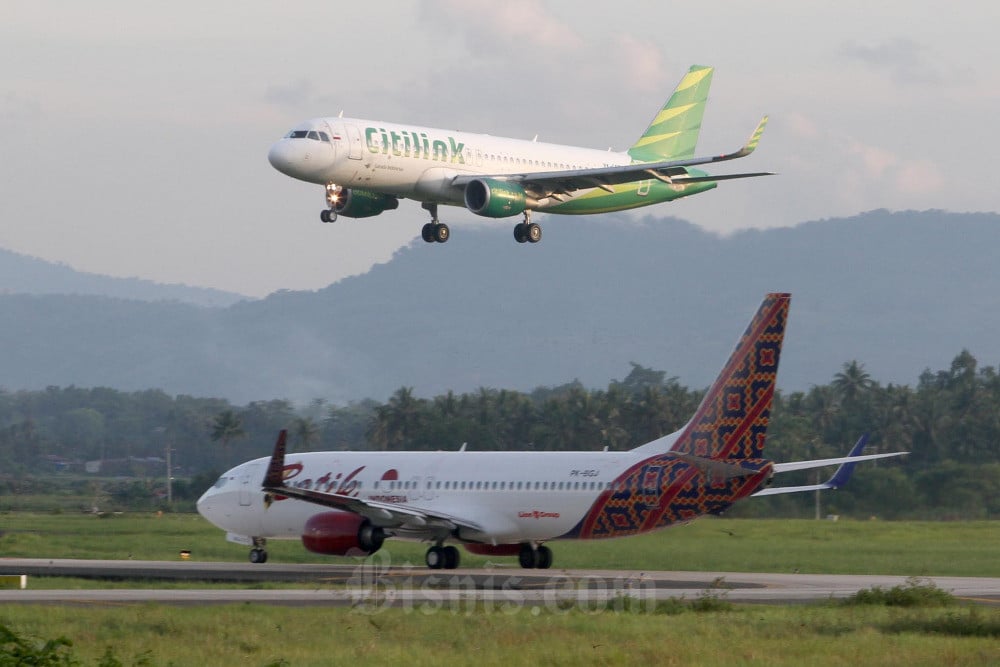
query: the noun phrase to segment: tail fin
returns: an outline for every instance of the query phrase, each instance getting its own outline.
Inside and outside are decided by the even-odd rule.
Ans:
[[[773,293],[767,295],[738,343],[726,365],[705,396],[694,416],[682,430],[671,450],[679,453],[714,459],[736,459],[761,458],[775,389],[776,377],[791,296],[784,293]]]
[[[636,162],[650,162],[693,157],[699,133],[714,69],[713,67],[691,66],[689,71],[682,79],[665,105],[654,118],[644,133],[627,152]]]

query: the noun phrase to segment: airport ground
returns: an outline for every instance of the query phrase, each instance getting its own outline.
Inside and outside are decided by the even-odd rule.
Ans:
[[[588,543],[555,542],[556,568],[547,572],[522,571],[507,559],[477,560],[467,554],[460,571],[431,573],[420,566],[423,546],[390,542],[386,554],[367,563],[308,554],[297,542],[272,542],[270,562],[262,566],[245,563],[245,548],[224,542],[221,534],[194,515],[83,516],[1,514],[0,563],[4,572],[29,571],[27,591],[2,591],[0,622],[34,638],[69,637],[82,664],[94,664],[108,648],[125,664],[188,664],[194,655],[204,664],[330,664],[335,661],[397,660],[412,664],[480,663],[611,664],[642,661],[660,664],[801,664],[806,655],[810,664],[995,664],[1000,662],[1000,608],[990,605],[1000,598],[1000,530],[991,522],[798,521],[703,519],[686,526],[626,540]],[[908,576],[921,576],[955,597],[953,606],[911,609],[834,603],[858,590],[904,585]]]

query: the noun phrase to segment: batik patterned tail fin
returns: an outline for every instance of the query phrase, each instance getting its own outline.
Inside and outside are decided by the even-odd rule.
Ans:
[[[694,155],[713,73],[713,67],[693,66],[683,78],[667,102],[654,118],[644,133],[627,152],[636,162],[646,162],[688,158]]]
[[[790,302],[790,294],[773,293],[767,295],[738,343],[725,367],[707,393],[691,421],[687,424],[671,450],[713,459],[742,459],[761,458],[776,384],[776,376]]]

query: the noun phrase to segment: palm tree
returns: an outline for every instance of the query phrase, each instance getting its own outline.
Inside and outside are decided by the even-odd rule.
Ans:
[[[304,450],[309,450],[311,445],[318,441],[320,429],[316,422],[310,417],[298,417],[293,421],[292,428],[292,433],[299,445]]]
[[[229,409],[218,414],[213,420],[211,427],[210,437],[213,441],[221,443],[223,450],[228,453],[230,444],[232,440],[245,437],[247,433],[243,430],[242,419],[233,410]]]
[[[864,365],[853,359],[852,361],[843,365],[843,370],[834,376],[833,386],[844,403],[853,403],[871,389],[875,385],[870,375],[864,370]]]

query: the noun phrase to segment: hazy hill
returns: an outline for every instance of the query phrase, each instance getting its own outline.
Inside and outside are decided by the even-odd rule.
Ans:
[[[224,307],[246,298],[242,295],[213,289],[174,284],[164,284],[136,278],[118,278],[77,271],[65,265],[51,262],[6,250],[0,248],[0,293],[11,294],[59,294],[98,295],[146,301],[175,301],[213,307]]]
[[[677,219],[648,217],[639,223],[612,216],[589,218],[543,217],[545,237],[538,246],[515,245],[508,221],[489,227],[455,227],[448,245],[413,244],[369,272],[315,292],[278,292],[265,299],[215,309],[87,296],[1,296],[0,384],[10,389],[74,384],[133,389],[159,387],[169,392],[226,397],[239,402],[272,398],[383,399],[401,385],[413,386],[421,396],[482,386],[528,389],[577,379],[597,388],[627,374],[629,360],[667,371],[692,388],[709,384],[765,291],[791,291],[794,302],[778,384],[789,391],[828,382],[846,360],[859,359],[879,382],[913,383],[921,370],[946,368],[963,347],[987,365],[1000,361],[1000,280],[994,258],[1000,243],[1000,215],[876,211],[848,219],[816,221],[792,228],[742,232],[723,239]]]

